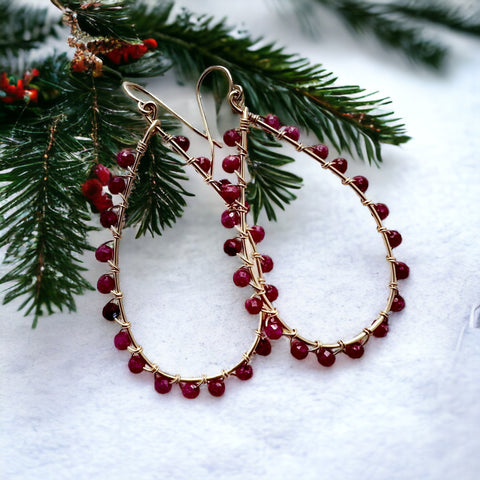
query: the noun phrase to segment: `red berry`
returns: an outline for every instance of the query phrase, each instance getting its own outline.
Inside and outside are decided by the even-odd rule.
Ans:
[[[95,207],[99,212],[103,212],[107,210],[113,206],[113,202],[111,196],[107,194],[103,194],[97,196],[92,199],[93,204]]]
[[[335,354],[331,351],[322,347],[316,352],[318,363],[325,367],[329,367],[333,365],[335,362],[336,358]]]
[[[143,44],[149,49],[153,49],[157,48],[158,45],[156,40],[152,38],[148,38],[148,39],[143,40]]]
[[[318,156],[323,159],[326,159],[328,156],[329,150],[327,146],[323,144],[318,144],[313,146],[312,147],[311,145],[310,150]]]
[[[255,352],[259,355],[264,356],[268,356],[271,352],[271,344],[268,338],[261,338],[256,348]]]
[[[221,217],[221,221],[222,225],[226,228],[232,228],[240,223],[240,218],[239,214],[235,211],[230,211],[226,210],[222,213]]]
[[[132,166],[135,162],[135,157],[136,153],[135,150],[131,149],[124,149],[119,152],[118,153],[116,158],[117,162],[117,163],[120,167],[125,169],[130,166]]]
[[[137,374],[142,372],[146,364],[146,361],[141,356],[137,355],[132,355],[128,363],[128,367],[132,373],[133,373]]]
[[[122,350],[126,350],[131,344],[131,340],[128,331],[124,330],[121,330],[114,338],[114,344],[117,349]]]
[[[405,307],[405,301],[403,297],[398,294],[394,297],[391,308],[392,313],[393,312],[398,312],[404,309]]]
[[[376,203],[378,204],[374,204],[373,206],[379,216],[381,220],[384,220],[389,214],[389,210],[387,206],[385,204],[381,203]]]
[[[223,380],[221,379],[216,379],[214,380],[209,380],[207,384],[208,386],[208,390],[211,395],[217,397],[219,397],[223,395],[225,391],[225,384]]]
[[[283,334],[283,330],[282,325],[277,321],[275,320],[271,320],[265,327],[265,333],[268,338],[274,340],[279,339]]]
[[[351,180],[353,180],[353,184],[363,193],[368,189],[369,184],[367,179],[363,176],[356,176]]]
[[[220,189],[220,193],[221,197],[225,200],[225,202],[229,204],[233,202],[239,198],[240,196],[240,189],[237,185],[229,184],[223,184]]]
[[[96,249],[95,256],[98,261],[103,262],[107,262],[113,258],[113,249],[107,245],[103,244]]]
[[[195,162],[201,170],[202,170],[206,173],[208,173],[210,169],[211,165],[211,160],[205,157],[199,157],[197,158],[196,158]]]
[[[300,133],[298,128],[294,126],[285,126],[283,129],[285,136],[295,141],[299,141]]]
[[[357,343],[350,344],[346,346],[344,351],[346,355],[353,359],[357,359],[361,357],[364,353],[364,349],[363,345],[359,342],[355,342]]]
[[[396,262],[395,263],[395,268],[397,279],[399,280],[408,278],[409,274],[409,267],[403,262],[398,261]]]
[[[278,290],[275,286],[271,285],[265,285],[265,294],[269,301],[275,301],[278,297]]]
[[[90,179],[81,185],[81,187],[82,191],[85,197],[91,200],[95,198],[100,195],[101,195],[102,189],[102,184],[99,180],[95,179]]]
[[[107,294],[111,292],[114,288],[115,286],[115,282],[113,277],[109,275],[103,275],[98,279],[97,284],[97,289],[100,293]]]
[[[230,239],[225,241],[224,246],[224,251],[227,255],[232,256],[234,256],[242,251],[242,241],[237,238],[233,238],[235,239]]]
[[[390,244],[391,248],[394,248],[400,245],[402,241],[402,237],[400,233],[395,230],[391,230],[386,232],[389,244]]]
[[[253,371],[252,367],[248,364],[244,364],[240,366],[235,370],[235,374],[240,380],[245,381],[250,379],[253,375]]]
[[[222,166],[223,170],[228,173],[233,173],[240,168],[240,157],[236,155],[229,155],[223,159]]]
[[[100,221],[101,225],[105,228],[109,228],[112,226],[117,225],[118,219],[118,217],[116,213],[110,210],[108,211],[102,212],[100,216]]]
[[[110,177],[110,172],[108,168],[101,164],[97,164],[93,169],[93,172],[102,184],[103,185],[107,185],[109,181]]]
[[[265,119],[263,119],[265,123],[273,128],[278,130],[280,128],[281,124],[279,119],[276,115],[270,114],[268,114],[268,115],[263,118]]]
[[[347,171],[348,165],[348,161],[344,158],[335,158],[331,163],[333,168],[334,168],[339,172],[343,174]]]
[[[247,311],[251,314],[259,314],[263,306],[263,301],[260,297],[254,296],[255,297],[248,298],[245,302],[245,307]]]
[[[246,268],[241,268],[235,272],[233,276],[233,281],[236,286],[240,287],[244,287],[248,285],[250,283],[251,279],[251,275],[248,269]]]
[[[262,255],[261,264],[262,269],[264,273],[266,273],[270,272],[273,268],[274,264],[272,259],[270,256],[266,255]]]
[[[235,129],[231,129],[231,130],[226,131],[223,136],[223,139],[226,145],[232,147],[236,145],[236,143],[240,143],[241,139],[241,137],[239,133]]]
[[[300,340],[296,339],[291,342],[291,345],[290,350],[293,357],[299,360],[305,359],[308,355],[309,351],[308,345],[304,342]]]
[[[121,193],[125,190],[126,186],[126,184],[124,178],[120,176],[112,176],[109,181],[108,183],[108,187],[109,191],[113,194],[117,194]]]
[[[161,394],[166,394],[170,392],[172,388],[172,384],[169,379],[160,374],[157,373],[155,376],[154,383],[154,387],[157,392]]]
[[[383,321],[373,332],[373,336],[378,338],[382,338],[386,336],[389,330],[389,326],[387,321]]]
[[[263,240],[265,236],[265,233],[264,228],[258,225],[253,225],[249,230],[255,243],[259,243]]]
[[[112,321],[120,315],[120,309],[118,305],[114,302],[108,302],[103,308],[102,313],[103,317],[107,320]]]
[[[188,138],[184,136],[175,136],[174,135],[173,140],[183,151],[187,151],[189,149],[190,143],[190,142]]]
[[[200,393],[200,389],[198,384],[190,382],[180,382],[180,386],[183,396],[188,399],[194,399],[198,397]]]

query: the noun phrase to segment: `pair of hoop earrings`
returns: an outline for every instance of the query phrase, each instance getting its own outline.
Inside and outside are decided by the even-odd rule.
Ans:
[[[388,230],[382,223],[389,213],[386,205],[368,200],[365,195],[369,183],[364,176],[346,177],[347,161],[343,158],[327,161],[328,149],[323,145],[305,146],[300,143],[298,128],[290,126],[282,127],[278,118],[271,114],[264,117],[251,113],[245,105],[242,87],[235,84],[229,71],[223,66],[212,66],[204,71],[197,83],[197,100],[206,132],[201,132],[162,102],[140,86],[129,82],[124,83],[125,92],[134,100],[149,125],[135,150],[125,149],[117,154],[117,164],[124,171],[115,177],[104,167],[98,166],[95,172],[98,178],[119,201],[114,205],[109,194],[100,195],[105,200],[100,217],[101,225],[111,230],[112,239],[96,249],[96,259],[109,264],[110,272],[100,277],[96,285],[99,291],[112,297],[103,309],[103,318],[116,322],[121,328],[114,338],[116,348],[130,352],[128,367],[132,373],[151,372],[154,378],[154,388],[158,393],[167,394],[176,383],[186,398],[196,399],[205,383],[210,394],[218,398],[225,393],[225,380],[232,375],[243,381],[251,379],[253,372],[250,362],[254,355],[268,356],[271,350],[271,341],[285,337],[289,339],[292,356],[300,360],[315,354],[319,364],[329,368],[335,363],[336,355],[342,353],[352,358],[360,358],[370,337],[383,337],[387,334],[389,314],[403,310],[405,303],[398,291],[398,280],[408,278],[409,268],[405,263],[397,261],[392,250],[401,243],[402,237],[396,230]],[[233,275],[233,283],[240,288],[250,286],[253,292],[244,304],[250,314],[259,316],[251,347],[244,353],[236,364],[211,376],[189,377],[165,371],[148,357],[132,332],[132,325],[127,319],[120,287],[119,249],[129,197],[137,175],[138,166],[154,135],[159,135],[163,143],[183,158],[224,201],[227,206],[220,219],[223,226],[236,231],[236,236],[224,242],[224,250],[227,255],[239,257],[241,264]],[[292,145],[298,151],[305,153],[339,178],[342,184],[351,188],[371,214],[384,243],[390,272],[388,297],[384,308],[373,321],[353,338],[328,344],[304,337],[281,318],[273,303],[278,297],[278,288],[267,283],[264,277],[273,267],[273,259],[258,252],[257,245],[263,240],[265,233],[261,226],[248,226],[247,217],[249,207],[245,197],[245,190],[247,185],[245,167],[248,154],[248,131],[253,128],[262,129],[275,137]],[[236,150],[224,158],[222,165],[225,171],[236,175],[237,183],[213,179],[215,147],[223,146],[211,136],[201,100],[200,88],[205,78],[213,71],[221,71],[228,78],[228,101],[233,111],[240,116],[239,128],[227,131],[223,136],[224,144]],[[163,130],[157,113],[160,106],[210,143],[211,158],[188,155],[189,141],[185,136],[174,136]]]

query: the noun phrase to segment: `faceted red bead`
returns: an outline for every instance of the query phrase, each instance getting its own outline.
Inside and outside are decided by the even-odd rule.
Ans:
[[[173,140],[182,150],[186,151],[189,149],[190,143],[190,142],[188,138],[184,136],[175,136],[174,135]]]
[[[283,334],[283,330],[282,326],[279,321],[273,320],[268,323],[265,327],[265,333],[268,338],[274,340],[279,339]]]
[[[221,217],[221,221],[222,225],[226,228],[232,228],[240,223],[240,218],[239,214],[235,211],[232,211],[226,210],[222,213]]]
[[[249,298],[245,301],[245,307],[247,311],[251,314],[258,314],[261,310],[263,306],[263,302],[261,298],[256,296]]]
[[[240,197],[240,188],[236,185],[232,184],[228,184],[226,185],[222,185],[220,190],[220,194],[223,199],[224,199],[226,203],[230,204],[236,200]]]
[[[126,350],[131,343],[131,340],[128,331],[124,330],[121,330],[114,338],[114,344],[117,349],[122,350]]]
[[[395,268],[397,279],[399,280],[408,278],[409,274],[409,267],[403,262],[398,261],[396,262],[395,263]]]
[[[195,162],[199,167],[201,169],[206,173],[208,173],[210,169],[211,165],[211,160],[205,157],[199,157],[197,158],[196,158]]]
[[[102,189],[102,184],[99,180],[95,179],[90,179],[81,185],[82,192],[87,199],[92,200],[98,196],[101,195]]]
[[[102,212],[100,216],[100,221],[101,225],[105,228],[109,228],[112,226],[117,225],[118,219],[118,218],[117,214],[113,211],[109,210],[109,211]]]
[[[93,169],[94,174],[99,180],[102,184],[103,185],[107,185],[109,181],[110,177],[110,172],[108,168],[101,164],[97,164]]]
[[[109,275],[103,275],[98,279],[97,284],[97,289],[100,293],[107,294],[111,292],[114,288],[115,287],[115,283],[114,278]]]
[[[271,352],[271,344],[268,338],[261,338],[256,348],[255,352],[259,355],[264,356],[268,356]]]
[[[263,272],[266,273],[270,272],[273,268],[274,264],[272,259],[270,256],[266,255],[262,255],[261,264]]]
[[[278,130],[280,128],[281,124],[280,120],[279,119],[276,115],[271,114],[267,114],[263,119],[265,123],[273,128]]]
[[[241,268],[235,272],[233,276],[233,281],[236,286],[240,287],[244,287],[248,285],[250,283],[251,279],[251,275],[248,269],[244,268]]]
[[[305,359],[308,355],[309,351],[308,345],[304,342],[300,340],[296,339],[291,342],[290,350],[293,357],[299,360]]]
[[[113,206],[113,202],[111,196],[107,194],[96,195],[92,200],[93,204],[97,210],[101,213],[107,210]]]
[[[348,161],[344,158],[335,158],[331,163],[333,168],[334,168],[339,172],[343,174],[347,171],[348,165]]]
[[[229,155],[223,159],[222,166],[223,170],[228,173],[233,173],[240,168],[240,157],[236,155]]]
[[[398,312],[404,309],[405,307],[405,301],[403,297],[398,294],[394,297],[391,308],[391,311],[396,312]]]
[[[336,358],[335,354],[331,351],[322,347],[316,352],[318,363],[325,367],[331,367],[335,362]]]
[[[253,370],[250,364],[244,364],[240,366],[235,370],[235,374],[240,380],[245,381],[250,379],[253,375]]]
[[[310,150],[321,158],[324,159],[328,158],[329,151],[328,147],[326,145],[322,144],[318,144],[310,147]]]
[[[108,187],[109,191],[113,194],[117,194],[121,193],[125,190],[126,184],[126,183],[123,177],[119,176],[112,176],[109,181],[108,183]]]
[[[131,372],[137,374],[142,372],[144,367],[146,364],[145,360],[141,356],[137,355],[132,355],[128,363],[128,368],[129,368]]]
[[[103,317],[107,320],[112,321],[120,315],[120,308],[117,303],[112,302],[108,302],[103,308],[102,313]]]
[[[231,129],[231,130],[226,131],[223,136],[223,139],[226,145],[232,147],[234,146],[241,141],[241,135],[235,129]]]
[[[166,394],[170,392],[172,388],[172,384],[169,379],[160,374],[156,374],[155,376],[154,383],[154,387],[157,392],[161,394]]]
[[[198,397],[200,393],[200,388],[198,384],[190,382],[180,382],[180,386],[183,396],[188,399],[194,399]]]
[[[265,294],[269,301],[275,301],[278,297],[278,290],[275,286],[271,285],[265,285]]]
[[[261,242],[264,238],[265,237],[265,233],[264,228],[258,225],[253,225],[249,230],[252,236],[254,242],[257,243]]]
[[[225,241],[224,246],[224,251],[227,255],[232,256],[234,256],[242,251],[242,242],[239,238],[235,238],[233,239],[229,239]]]
[[[373,206],[375,209],[381,220],[384,220],[389,214],[389,210],[387,206],[385,204],[381,203],[376,203],[378,204],[374,204]]]
[[[402,237],[400,233],[395,230],[391,230],[386,232],[389,244],[390,244],[391,248],[394,248],[400,245],[402,241]]]
[[[135,150],[131,149],[124,149],[119,152],[118,153],[116,158],[117,162],[118,165],[122,168],[126,168],[133,165],[135,161],[135,154],[136,154]]]
[[[107,245],[105,244],[101,244],[96,250],[95,255],[96,259],[100,262],[107,262],[113,258],[113,249]]]
[[[383,321],[373,332],[373,336],[378,338],[382,338],[386,336],[389,330],[389,326],[387,321]]]
[[[363,193],[368,189],[369,184],[367,179],[363,176],[356,176],[351,180],[353,180],[353,184],[356,185],[359,190]]]
[[[346,346],[344,351],[346,355],[353,359],[357,359],[361,357],[362,356],[364,352],[364,348],[362,344],[359,342],[355,342],[357,343],[350,344]]]
[[[294,126],[285,126],[283,129],[285,136],[295,141],[299,141],[300,133],[298,128]]]
[[[223,380],[221,379],[217,379],[213,380],[209,380],[207,384],[209,393],[213,396],[218,397],[222,396],[224,394],[225,390],[225,384]]]

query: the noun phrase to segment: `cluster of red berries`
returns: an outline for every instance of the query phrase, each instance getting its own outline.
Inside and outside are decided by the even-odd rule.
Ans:
[[[108,58],[111,62],[117,65],[125,64],[142,57],[150,50],[156,49],[158,44],[155,39],[150,38],[145,40],[140,44],[125,44],[118,47],[110,51],[104,53],[104,56]]]
[[[0,77],[0,99],[3,103],[7,103],[9,104],[20,101],[27,102],[36,102],[38,99],[38,90],[34,88],[27,88],[33,78],[39,75],[39,71],[35,67],[31,72],[27,71],[24,75],[22,79],[18,79],[15,83],[14,79],[10,79],[4,71]],[[13,81],[13,83],[9,82]]]

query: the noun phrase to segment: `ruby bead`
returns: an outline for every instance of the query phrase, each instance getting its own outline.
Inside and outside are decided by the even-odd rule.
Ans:
[[[222,166],[223,170],[228,173],[233,173],[240,168],[240,157],[235,155],[229,155],[223,159]]]
[[[142,372],[146,364],[145,360],[141,356],[137,355],[132,355],[128,363],[128,367],[131,372],[137,374]]]
[[[273,320],[266,325],[265,330],[264,329],[266,335],[269,339],[276,340],[280,338],[283,334],[283,329],[281,324],[277,321]]]
[[[120,315],[120,310],[119,305],[113,302],[108,302],[103,308],[102,313],[103,317],[107,320],[112,321]]]
[[[266,255],[262,255],[261,264],[262,269],[264,273],[266,273],[270,272],[273,268],[274,264],[272,259],[270,256]]]
[[[284,135],[289,138],[295,141],[299,141],[300,133],[298,128],[294,126],[285,126],[283,129]]]
[[[226,131],[223,136],[223,139],[226,145],[232,147],[234,146],[241,141],[241,137],[239,133],[235,129],[231,129],[231,130]]]
[[[189,149],[190,143],[190,142],[188,138],[184,136],[175,136],[174,135],[173,140],[182,150],[186,151]]]
[[[221,221],[222,225],[226,228],[232,228],[240,223],[240,217],[238,213],[234,211],[229,211],[227,210],[222,213],[221,217]]]
[[[117,225],[118,219],[118,217],[116,213],[110,210],[111,211],[106,211],[101,213],[100,217],[100,221],[101,225],[105,228],[109,228],[112,226]]]
[[[253,371],[252,367],[248,364],[244,364],[240,366],[235,370],[235,374],[240,380],[245,381],[250,379],[253,375]]]
[[[211,160],[205,157],[199,157],[197,158],[196,158],[195,162],[199,167],[201,169],[206,173],[208,173],[210,169],[211,165]]]
[[[110,177],[110,172],[108,168],[101,164],[97,164],[93,169],[94,174],[99,180],[102,184],[103,185],[107,185],[109,181]]]
[[[276,115],[270,114],[269,114],[263,118],[264,122],[271,127],[278,130],[280,128],[281,124],[280,120],[279,119]]]
[[[159,374],[156,374],[155,377],[154,383],[154,387],[157,392],[161,394],[166,394],[170,392],[172,388],[172,384],[169,379]]]
[[[337,170],[339,172],[343,174],[347,171],[348,165],[348,161],[344,158],[336,158],[331,162],[331,166]]]
[[[391,248],[394,248],[400,245],[402,241],[402,237],[400,233],[395,230],[391,230],[386,232],[389,244],[390,244]]]
[[[322,347],[316,352],[318,363],[325,367],[330,367],[335,363],[336,359],[336,358],[335,354],[331,351]]]
[[[81,185],[81,189],[84,196],[90,200],[92,200],[100,195],[101,195],[102,189],[102,184],[99,180],[95,179],[90,179]]]
[[[271,344],[268,338],[261,338],[258,343],[255,352],[259,355],[264,356],[268,356],[271,352]]]
[[[180,386],[183,396],[188,399],[194,399],[198,397],[200,393],[200,389],[198,384],[190,382],[180,382]]]
[[[253,225],[249,230],[252,236],[254,242],[257,243],[261,242],[264,238],[265,237],[265,233],[264,228],[258,225]]]
[[[113,258],[113,249],[107,245],[103,244],[96,249],[95,255],[96,259],[100,262],[107,262]]]
[[[231,184],[221,185],[220,193],[221,197],[225,200],[225,202],[229,204],[233,202],[239,198],[240,196],[240,189],[237,185]]]
[[[225,253],[230,256],[234,256],[242,251],[242,243],[240,239],[236,238],[232,239],[230,239],[225,241],[224,246],[223,248]]]
[[[214,379],[216,380],[209,380],[207,384],[209,393],[213,396],[215,397],[219,397],[223,395],[225,391],[225,384],[223,380],[219,379]]]
[[[113,206],[113,202],[111,196],[107,194],[101,194],[103,195],[98,195],[92,199],[93,204],[98,211],[102,213],[103,212],[109,209]]]
[[[113,194],[117,194],[121,193],[125,190],[126,186],[126,184],[124,178],[120,176],[112,176],[109,181],[108,183],[108,187],[109,191]]]
[[[279,292],[278,294],[278,290],[275,286],[271,285],[266,285],[265,288],[265,294],[269,301],[274,301],[278,298]]]
[[[241,268],[235,272],[233,276],[233,281],[236,286],[240,287],[244,287],[248,285],[250,283],[251,279],[251,275],[248,269],[244,268]]]
[[[379,216],[381,220],[384,220],[389,214],[389,210],[387,206],[385,204],[381,203],[376,203],[378,204],[374,204],[373,206]]]
[[[313,146],[312,147],[311,145],[310,150],[318,156],[323,159],[326,159],[328,156],[329,150],[327,146],[323,144],[318,144]]]
[[[121,350],[125,350],[130,346],[131,342],[131,340],[128,331],[124,330],[121,330],[114,338],[114,344],[117,349]]]
[[[396,312],[398,312],[404,309],[405,307],[405,301],[403,297],[397,294],[394,298],[392,303],[391,310],[391,311]]]
[[[369,183],[366,177],[362,176],[356,176],[351,180],[353,180],[353,184],[363,193],[368,189]]]
[[[117,163],[120,167],[125,169],[131,166],[135,163],[135,154],[136,154],[135,150],[131,149],[123,149],[118,153],[116,158],[117,162]]]
[[[355,342],[357,343],[350,344],[346,346],[344,351],[346,355],[353,359],[357,359],[361,357],[364,353],[364,349],[363,345],[359,342]]]
[[[388,322],[384,321],[373,331],[373,336],[377,338],[382,338],[386,336],[389,330],[389,327]]]
[[[114,278],[109,275],[103,275],[98,279],[97,284],[97,289],[100,293],[107,294],[111,292],[114,288],[115,287],[115,283]]]
[[[245,301],[245,307],[249,314],[258,314],[261,310],[263,306],[263,302],[261,298],[256,296],[249,298]]]
[[[395,263],[395,268],[397,279],[399,280],[408,278],[409,274],[409,267],[403,262],[398,261],[396,262]]]
[[[299,360],[303,360],[304,359],[308,356],[309,350],[308,345],[304,342],[299,340],[295,340],[290,343],[292,344],[291,345],[290,350],[293,357]]]

